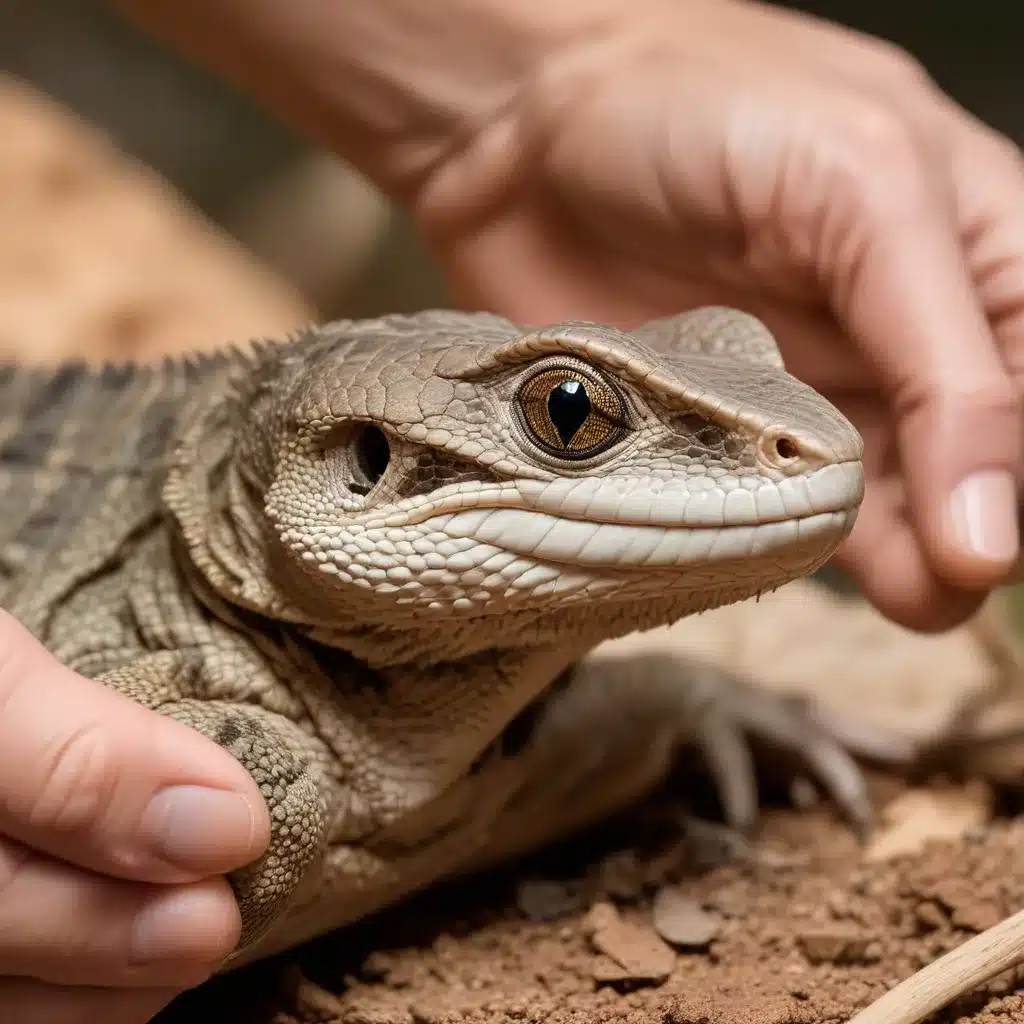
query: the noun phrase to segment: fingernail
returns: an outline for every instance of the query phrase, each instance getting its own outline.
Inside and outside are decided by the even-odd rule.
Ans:
[[[257,856],[259,851],[253,849],[257,822],[254,810],[244,797],[230,791],[184,785],[161,790],[152,799],[143,817],[142,828],[160,858],[179,868],[206,873],[218,873],[243,866]]]
[[[1017,511],[1017,485],[1013,476],[1005,470],[986,470],[976,472],[963,480],[953,491],[950,500],[950,512],[954,531],[960,544],[975,556],[996,562],[1011,563],[1016,559],[1019,547],[1019,531]]]
[[[131,936],[131,955],[133,963],[144,964],[158,961],[181,960],[207,962],[219,960],[229,953],[237,936],[238,925],[237,910],[231,904],[229,894],[204,884],[165,891],[140,910],[133,921]]]

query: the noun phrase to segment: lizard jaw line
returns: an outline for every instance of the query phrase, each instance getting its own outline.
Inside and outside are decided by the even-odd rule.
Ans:
[[[856,512],[844,509],[820,512],[770,523],[700,528],[623,525],[561,519],[542,513],[503,508],[471,522],[466,514],[440,517],[421,525],[445,536],[450,544],[472,540],[478,556],[485,560],[493,554],[505,554],[570,571],[603,570],[631,573],[670,571],[686,566],[773,556],[811,544],[825,550],[837,544],[850,530]],[[457,572],[463,570],[466,558],[474,562],[472,550],[461,550],[462,559],[453,551],[448,564]],[[447,546],[442,541],[438,546],[439,553]]]
[[[514,487],[482,488],[476,491],[454,491],[432,502],[352,524],[357,531],[384,528],[421,528],[437,520],[467,516],[472,521],[491,514],[505,512],[545,516],[585,526],[594,525],[700,531],[764,526],[810,518],[824,513],[850,512],[858,508],[863,495],[863,472],[859,462],[837,463],[811,474],[788,480],[763,482],[758,493],[740,488],[729,492],[708,488],[669,497],[657,496],[650,501],[645,514],[604,507],[586,497],[570,502],[550,499],[545,486],[532,495]],[[628,509],[630,498],[629,494],[617,496]]]

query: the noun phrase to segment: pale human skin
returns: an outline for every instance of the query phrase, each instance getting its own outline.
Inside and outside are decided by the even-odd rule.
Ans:
[[[299,0],[122,0],[121,6],[159,35],[233,79],[270,107],[353,162],[411,211],[462,301],[532,323],[578,317],[627,325],[706,301],[736,305],[762,316],[776,332],[791,370],[841,405],[868,439],[868,498],[842,562],[884,614],[917,629],[941,629],[960,621],[1009,573],[1018,556],[1016,496],[1022,466],[1021,375],[1024,371],[1024,177],[1018,149],[954,105],[905,54],[874,40],[790,13],[730,0],[379,0],[371,4]],[[214,969],[237,939],[238,915],[222,874],[256,857],[267,838],[266,810],[246,773],[215,745],[60,668],[12,619],[0,618],[0,1018],[24,1022],[137,1024]],[[201,847],[163,831],[171,824],[169,791],[181,785],[190,821],[209,819]]]

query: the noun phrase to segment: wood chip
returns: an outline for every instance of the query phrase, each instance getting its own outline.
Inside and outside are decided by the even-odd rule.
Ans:
[[[607,903],[599,903],[592,908],[583,924],[595,949],[621,968],[622,973],[609,972],[607,963],[598,958],[594,966],[594,978],[600,982],[630,981],[659,984],[667,979],[675,966],[676,954],[653,930],[624,920],[619,915],[615,907]]]
[[[666,941],[677,947],[694,949],[705,948],[721,931],[723,921],[716,915],[705,911],[701,906],[674,887],[666,886],[657,893],[653,903],[653,926],[657,933]]]
[[[891,802],[880,815],[882,824],[865,851],[864,858],[870,862],[879,862],[920,853],[929,842],[958,840],[973,830],[986,826],[991,821],[993,810],[993,793],[985,782],[975,781],[962,786],[939,789],[917,789],[909,790]]]

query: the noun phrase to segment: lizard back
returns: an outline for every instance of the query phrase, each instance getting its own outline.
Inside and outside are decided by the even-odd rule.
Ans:
[[[48,591],[60,581],[64,589],[115,555],[121,543],[157,515],[160,480],[179,425],[201,383],[218,381],[231,364],[229,355],[170,360],[150,366],[130,364],[91,367],[83,362],[67,363],[53,370],[0,365],[0,579],[0,603],[10,611],[29,600],[38,610],[42,591]],[[25,614],[26,625],[36,628],[35,615]]]

